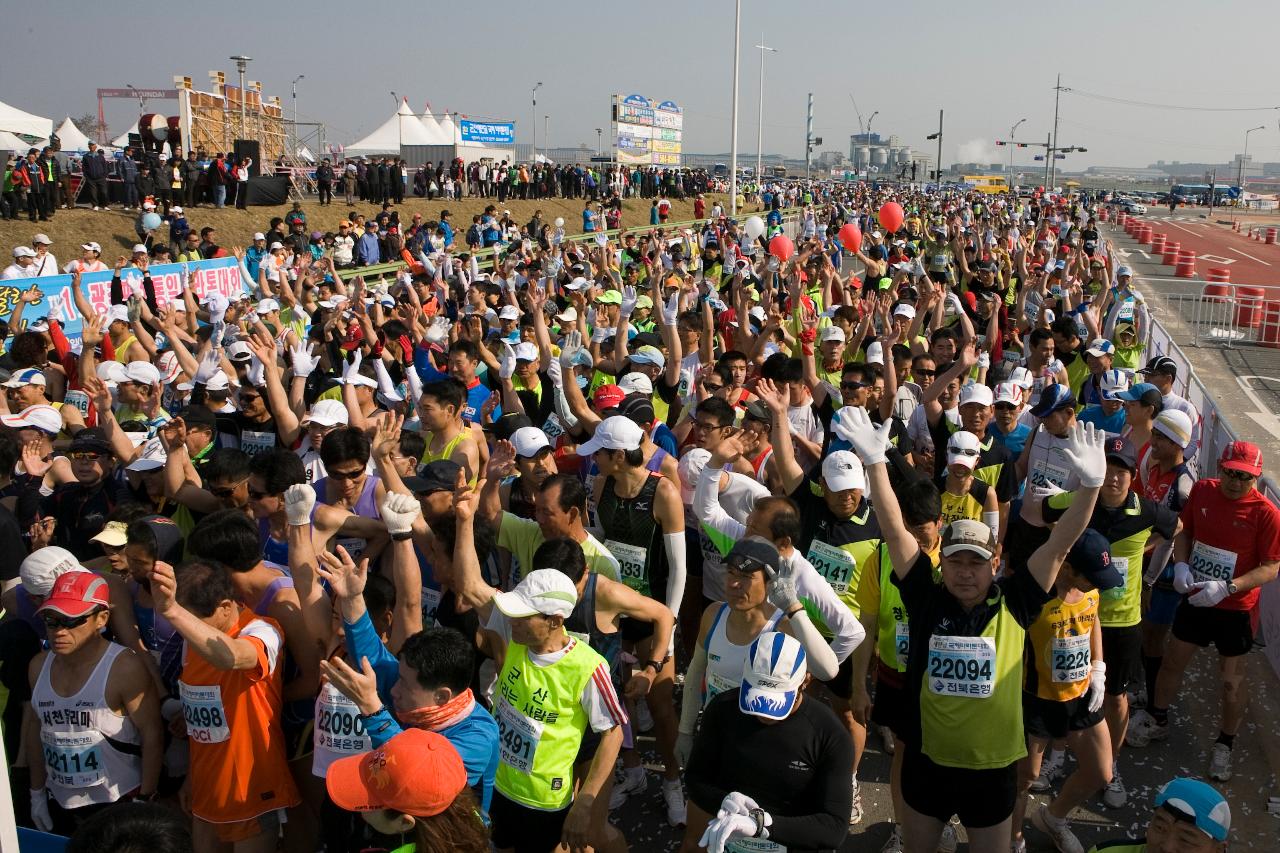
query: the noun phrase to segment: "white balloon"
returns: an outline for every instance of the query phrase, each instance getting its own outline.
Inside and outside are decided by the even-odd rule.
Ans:
[[[558,217],[554,220],[554,224],[556,228],[562,228],[564,225],[564,220],[562,217]]]
[[[758,216],[751,216],[745,220],[744,228],[746,235],[753,240],[757,239],[765,233],[766,227],[765,222]]]

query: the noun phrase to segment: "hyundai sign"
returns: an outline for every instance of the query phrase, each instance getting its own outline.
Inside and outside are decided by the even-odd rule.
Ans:
[[[460,123],[460,134],[462,142],[467,143],[496,144],[505,144],[509,145],[514,143],[514,122],[480,122],[463,119]]]

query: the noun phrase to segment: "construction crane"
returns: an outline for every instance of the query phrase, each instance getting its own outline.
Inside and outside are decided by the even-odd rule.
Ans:
[[[850,99],[854,109],[859,125],[859,134],[865,136],[866,130],[865,132],[863,119],[852,93],[847,93]]]

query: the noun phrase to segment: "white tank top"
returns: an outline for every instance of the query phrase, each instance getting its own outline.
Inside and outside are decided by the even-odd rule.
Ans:
[[[727,625],[730,609],[728,604],[722,604],[716,614],[714,623],[706,641],[707,664],[705,678],[704,707],[719,693],[739,689],[750,646],[755,637],[742,646],[734,643],[727,637]],[[784,612],[776,608],[773,614],[761,629],[760,633],[773,631]]]
[[[322,687],[316,700],[313,742],[313,775],[323,778],[331,764],[338,759],[370,751],[372,747],[371,739],[366,733],[356,705],[327,681]]]
[[[1067,444],[1066,440],[1052,435],[1041,426],[1036,428],[1028,439],[1031,446],[1028,457],[1026,488],[1030,489],[1051,484],[1066,491],[1075,491],[1081,482],[1073,465],[1060,449]]]
[[[61,806],[66,809],[113,802],[138,788],[141,782],[141,736],[128,715],[118,715],[106,704],[105,687],[114,661],[126,648],[111,642],[90,676],[75,695],[64,697],[55,692],[50,682],[50,670],[55,654],[47,654],[32,694],[32,704],[40,724],[43,757],[47,772],[47,786]],[[132,752],[120,748],[134,747]]]

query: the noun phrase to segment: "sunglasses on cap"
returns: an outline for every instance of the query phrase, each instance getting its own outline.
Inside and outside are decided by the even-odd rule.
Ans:
[[[79,617],[67,617],[49,613],[42,614],[42,620],[46,627],[51,630],[61,629],[72,630],[83,626],[101,611],[97,608]]]
[[[77,461],[96,461],[102,458],[105,454],[94,451],[73,451],[67,454],[70,459]]]
[[[948,454],[952,455],[972,457],[976,457],[980,455],[980,451],[975,449],[967,448],[960,448],[953,446],[948,446]]]

